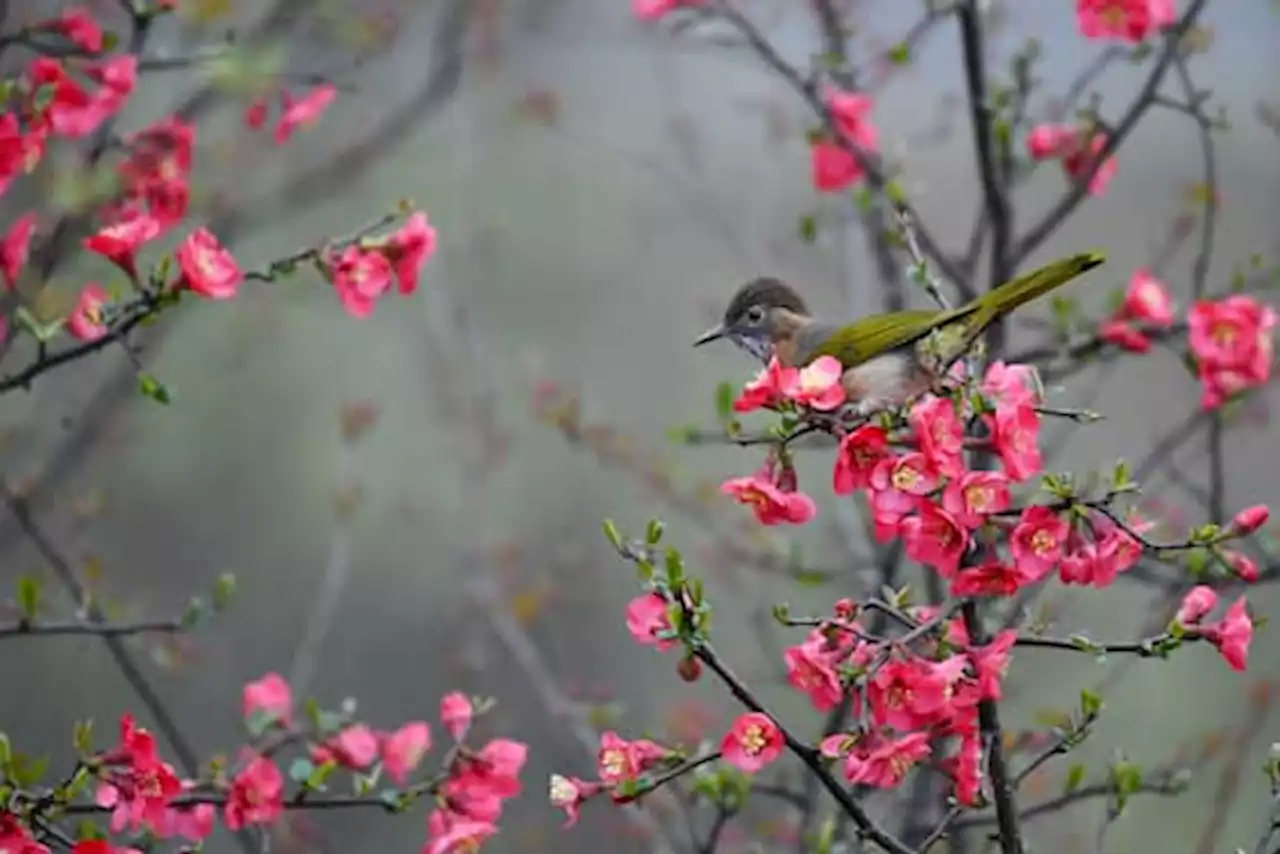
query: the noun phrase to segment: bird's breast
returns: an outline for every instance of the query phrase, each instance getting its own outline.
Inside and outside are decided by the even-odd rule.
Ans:
[[[922,377],[915,361],[908,352],[899,351],[881,355],[846,370],[842,376],[842,383],[849,400],[873,400],[879,402],[900,402],[928,388],[928,377]]]

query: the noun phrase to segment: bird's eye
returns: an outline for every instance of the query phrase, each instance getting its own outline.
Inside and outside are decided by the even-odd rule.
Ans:
[[[753,305],[748,310],[746,314],[746,318],[750,324],[758,324],[762,322],[764,318],[764,311],[762,307],[758,305]]]

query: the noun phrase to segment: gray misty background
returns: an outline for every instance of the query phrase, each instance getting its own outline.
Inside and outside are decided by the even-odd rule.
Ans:
[[[714,30],[675,34],[635,22],[625,0],[332,0],[322,3],[228,0],[229,14],[204,27],[167,20],[150,49],[181,56],[217,40],[222,29],[260,30],[287,46],[290,70],[330,75],[346,89],[322,122],[284,149],[244,138],[238,101],[201,112],[197,178],[206,212],[248,266],[353,228],[411,197],[440,229],[441,247],[412,300],[387,299],[369,321],[351,321],[315,273],[172,316],[147,334],[144,360],[176,398],[167,408],[139,396],[127,361],[115,350],[0,401],[3,475],[36,484],[34,513],[67,556],[100,574],[99,586],[121,614],[166,614],[228,570],[239,575],[239,603],[179,648],[136,642],[145,672],[204,756],[237,744],[240,685],[270,670],[298,676],[328,705],[352,695],[375,724],[435,716],[439,695],[454,687],[499,698],[487,728],[531,743],[525,791],[486,850],[600,851],[636,845],[618,811],[593,803],[580,826],[566,833],[544,797],[548,772],[591,774],[593,725],[606,719],[631,736],[708,709],[714,732],[733,710],[716,684],[683,685],[669,660],[630,643],[620,618],[635,578],[598,534],[604,515],[635,531],[656,513],[695,559],[727,539],[750,551],[798,545],[815,565],[840,565],[842,508],[823,502],[824,524],[802,534],[741,535],[742,510],[717,501],[690,515],[666,499],[756,467],[755,451],[673,447],[664,434],[674,424],[711,421],[715,384],[747,377],[751,367],[727,348],[688,349],[737,281],[764,272],[793,279],[822,310],[853,313],[878,309],[881,291],[860,230],[841,228],[842,202],[809,190],[804,107],[748,53],[718,45]],[[1280,249],[1280,139],[1256,117],[1258,104],[1280,100],[1280,12],[1266,0],[1215,0],[1202,21],[1215,35],[1211,51],[1192,60],[1197,82],[1228,107],[1234,130],[1217,137],[1222,209],[1210,289],[1221,290],[1235,263]],[[928,35],[913,62],[877,90],[874,119],[928,228],[952,251],[965,241],[978,203],[954,22]],[[1078,758],[1097,770],[1118,751],[1152,764],[1245,720],[1254,683],[1280,676],[1273,629],[1261,631],[1249,675],[1231,673],[1207,647],[1127,668],[1106,687],[1107,716]],[[1199,173],[1200,150],[1190,121],[1155,109],[1124,147],[1108,195],[1083,205],[1031,262],[1096,245],[1111,262],[1076,293],[1099,312],[1109,291],[1157,254]],[[95,638],[5,642],[3,728],[19,743],[64,755],[74,720],[92,715],[105,738],[135,698]],[[1091,405],[1109,420],[1065,438],[1059,468],[1140,458],[1160,434],[1195,410],[1199,391],[1172,351],[1077,374],[1057,393],[1062,405]],[[723,560],[705,569],[730,663],[758,683],[776,677],[778,637],[761,639],[759,613],[784,596],[798,613],[821,607],[856,581],[807,590]],[[1005,0],[991,46],[994,71],[1031,35],[1045,44],[1040,107],[1102,49],[1078,36],[1067,0]],[[1209,762],[1182,799],[1138,799],[1110,837],[1110,851],[1193,851],[1226,764]],[[1047,711],[1066,708],[1117,664],[1068,655],[1022,656],[1013,666],[1007,726],[1030,726]],[[602,461],[531,415],[533,387],[547,379],[581,395],[583,419],[625,433],[635,453],[661,453],[662,476],[639,477]],[[1228,508],[1280,499],[1280,451],[1262,399],[1228,435]],[[413,851],[424,834],[419,816],[388,819],[372,811],[312,816],[291,850]],[[1150,591],[1123,582],[1105,593],[1072,591],[1055,599],[1058,635],[1086,629],[1101,640],[1131,638]],[[1268,797],[1258,766],[1280,727],[1273,715],[1248,745],[1218,851],[1253,843]],[[854,54],[896,42],[920,15],[917,2],[854,2]],[[818,49],[806,4],[772,0],[747,8],[794,62]],[[137,126],[170,112],[202,84],[198,70],[147,77],[124,121]],[[1102,805],[1093,803],[1030,827],[1038,850],[1074,850],[1087,842]],[[0,521],[0,580],[47,570],[7,517]],[[1015,198],[1021,224],[1032,221],[1064,187],[1060,171],[1046,165]],[[1099,82],[1104,116],[1126,105],[1146,68],[1119,63]],[[342,442],[339,411],[355,400],[376,406],[377,422],[359,442]],[[1193,249],[1182,248],[1161,273],[1185,305]],[[59,288],[110,272],[81,257],[59,269]],[[784,690],[761,685],[791,722],[813,714]],[[797,239],[797,219],[815,211],[824,224],[815,246]],[[1203,478],[1202,441],[1178,456],[1187,478]],[[1149,490],[1170,504],[1188,504],[1177,482],[1156,479]],[[348,519],[333,508],[355,483],[361,497]],[[58,4],[11,2],[10,15],[41,14]],[[1280,606],[1273,589],[1250,596],[1264,615]],[[804,471],[820,496],[826,458]],[[357,20],[391,22],[366,40]]]

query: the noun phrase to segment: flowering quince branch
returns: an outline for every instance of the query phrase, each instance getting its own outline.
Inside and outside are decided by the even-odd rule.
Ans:
[[[707,13],[728,23],[743,37],[749,47],[776,73],[788,83],[820,119],[827,143],[815,143],[815,171],[827,169],[832,158],[842,160],[837,170],[846,176],[838,182],[842,188],[864,175],[875,192],[893,196],[896,204],[904,207],[908,204],[896,183],[890,181],[875,149],[875,137],[863,134],[860,130],[866,123],[850,121],[845,111],[860,112],[863,108],[851,101],[836,102],[837,94],[858,99],[850,93],[824,94],[816,80],[808,78],[784,58],[751,21],[726,0],[708,0],[704,5]],[[927,233],[921,233],[921,239],[929,256],[951,278],[960,279],[953,263]]]
[[[1184,38],[1196,23],[1208,0],[1191,0],[1182,15],[1163,31],[1164,44],[1144,84],[1116,125],[1105,133],[1098,150],[1086,160],[1075,183],[1055,206],[1048,211],[1015,242],[1011,249],[1010,266],[1015,269],[1050,236],[1090,193],[1098,176],[1106,173],[1110,160],[1154,103],[1155,97],[1181,46]]]
[[[104,636],[122,636],[142,634],[173,634],[185,631],[186,627],[181,618],[172,618],[113,623],[97,623],[85,620],[58,621],[54,620],[22,620],[9,624],[0,624],[0,638],[19,636],[97,635]]]
[[[209,597],[194,597],[180,619],[109,623],[41,531],[35,528],[20,499],[0,482],[10,506],[35,544],[74,592],[86,616],[74,621],[45,621],[41,585],[31,577],[19,579],[14,605],[21,615],[15,625],[0,625],[0,639],[29,635],[88,634],[102,637],[188,770],[185,779],[159,755],[156,739],[127,713],[122,720],[119,746],[106,751],[93,751],[89,724],[76,726],[77,765],[66,777],[52,784],[44,783],[44,763],[15,752],[6,735],[0,732],[0,784],[9,794],[0,810],[0,849],[47,854],[47,844],[61,845],[80,854],[127,854],[137,842],[178,837],[198,843],[211,833],[220,809],[224,826],[233,831],[273,824],[285,810],[371,807],[399,813],[423,797],[435,797],[424,854],[442,854],[476,847],[495,832],[504,801],[520,792],[518,777],[525,761],[526,745],[500,737],[475,750],[464,741],[475,720],[493,706],[491,701],[475,701],[455,691],[442,698],[439,717],[452,742],[435,775],[415,780],[413,774],[432,744],[430,726],[424,721],[408,722],[392,732],[380,732],[354,719],[354,702],[348,701],[340,712],[323,711],[313,700],[304,704],[306,725],[295,725],[292,689],[277,673],[244,685],[241,707],[251,739],[233,764],[216,758],[202,776],[190,747],[120,645],[122,636],[147,632],[189,632],[208,616],[225,610],[234,594],[234,579],[222,576]],[[56,826],[63,817],[110,813],[110,835],[128,837],[123,847],[107,842],[97,830],[74,841]],[[334,774],[350,773],[356,790],[350,795],[331,793]],[[292,794],[276,759],[296,747],[304,751],[287,768]],[[396,785],[378,787],[384,776]]]
[[[146,70],[142,54],[153,19],[174,9],[170,2],[125,6],[130,18],[130,37],[123,51],[116,51],[117,37],[104,31],[88,10],[76,6],[54,18],[29,25],[9,41],[33,48],[38,55],[19,76],[7,82],[13,108],[0,115],[0,193],[37,165],[54,140],[90,138],[82,162],[95,171],[109,151],[121,151],[106,190],[85,187],[72,215],[61,216],[34,251],[31,241],[43,229],[35,211],[20,216],[0,241],[0,265],[4,286],[0,358],[7,354],[20,333],[34,341],[35,358],[21,370],[0,380],[0,392],[23,387],[42,372],[120,342],[137,363],[125,339],[132,328],[152,320],[188,289],[209,300],[231,299],[245,280],[269,281],[300,263],[313,259],[332,283],[345,309],[355,317],[369,316],[376,301],[395,281],[404,295],[416,290],[420,266],[434,253],[435,233],[422,214],[403,209],[404,227],[381,241],[335,241],[321,258],[314,249],[278,260],[267,273],[243,273],[235,259],[206,227],[197,228],[183,239],[173,257],[162,259],[145,278],[138,274],[137,252],[180,223],[188,214],[196,131],[175,115],[121,138],[114,131],[116,120],[136,89],[140,71]],[[30,266],[39,289],[50,279],[60,256],[88,218],[98,219],[97,230],[83,241],[84,247],[116,265],[126,278],[120,287],[85,283],[69,316],[49,319],[20,306],[19,280]],[[338,88],[325,82],[298,97],[281,88],[282,110],[272,134],[277,144],[285,144],[296,132],[316,122],[334,98]],[[269,107],[261,100],[251,105],[245,123],[254,130],[264,125]],[[144,392],[166,403],[167,391],[145,373],[139,378]],[[32,33],[55,36],[66,49],[43,50],[46,45],[31,42]],[[50,342],[64,333],[81,343],[50,353]],[[123,287],[131,288],[138,298],[125,301]]]
[[[367,281],[356,264],[377,264],[364,259],[392,254],[386,247],[394,247],[418,239],[412,235],[419,233],[434,243],[434,236],[422,214],[411,214],[401,231],[383,240],[370,240],[370,235],[396,222],[404,214],[392,213],[380,217],[348,234],[280,257],[261,268],[241,272],[232,257],[221,248],[207,230],[196,230],[178,250],[179,266],[183,265],[182,258],[209,252],[208,260],[228,265],[221,273],[229,284],[213,286],[229,288],[232,296],[240,281],[272,283],[310,262],[339,289],[340,297],[357,307],[354,312],[370,310],[382,284],[374,281],[373,297],[367,297],[357,290]],[[42,339],[33,360],[16,372],[0,377],[0,394],[19,389],[29,389],[33,381],[44,373],[96,353],[112,344],[123,344],[135,328],[155,320],[157,316],[181,302],[182,290],[168,277],[172,261],[166,255],[142,283],[134,268],[133,280],[138,283],[136,296],[112,303],[104,290],[84,291],[75,311],[66,322],[66,328],[79,342],[51,352]],[[177,280],[178,285],[195,289],[188,280]],[[131,253],[124,257],[130,266],[135,265]],[[42,333],[52,338],[55,328]]]
[[[1179,584],[1180,605],[1165,629],[1133,642],[1097,643],[1082,635],[1060,639],[1021,627],[1021,606],[997,614],[1008,624],[991,634],[984,611],[1006,599],[1019,604],[1054,584],[1107,588],[1146,561],[1178,559],[1194,574],[1256,582],[1262,573],[1234,543],[1264,527],[1269,511],[1259,504],[1225,520],[1218,474],[1205,521],[1182,538],[1147,536],[1153,525],[1120,503],[1140,492],[1127,464],[1118,462],[1110,478],[1048,472],[1039,427],[1050,416],[1088,425],[1103,417],[1094,411],[1047,406],[1037,367],[1061,359],[1074,366],[1099,350],[1146,352],[1154,342],[1186,341],[1206,410],[1220,431],[1219,407],[1271,380],[1276,312],[1241,292],[1212,300],[1205,291],[1216,201],[1207,200],[1193,277],[1193,304],[1181,318],[1154,268],[1135,270],[1112,315],[1090,325],[1087,341],[1076,343],[1077,317],[1055,304],[1060,342],[1042,357],[997,360],[983,366],[983,353],[961,354],[944,383],[897,410],[847,418],[838,362],[785,369],[775,359],[738,394],[716,392],[722,431],[687,431],[681,439],[768,448],[757,473],[724,481],[721,491],[747,507],[762,525],[805,525],[818,515],[817,503],[802,491],[791,453],[810,434],[832,435],[837,444],[830,482],[836,496],[862,495],[875,540],[927,569],[927,602],[917,603],[888,583],[879,597],[838,600],[827,618],[791,621],[782,605],[775,613],[785,625],[809,628],[807,638],[783,652],[788,683],[832,722],[816,745],[806,745],[776,719],[715,651],[710,639],[711,606],[701,580],[688,574],[679,550],[659,547],[663,527],[655,519],[641,543],[625,540],[610,522],[604,531],[621,556],[636,565],[644,591],[626,607],[626,626],[635,640],[660,652],[680,650],[677,673],[692,682],[708,668],[747,710],[724,735],[714,772],[710,753],[698,775],[722,781],[759,773],[786,752],[800,759],[863,836],[891,851],[924,851],[952,830],[994,823],[1003,854],[1023,854],[1025,818],[1089,797],[1109,798],[1096,846],[1132,796],[1144,792],[1174,794],[1186,788],[1185,773],[1173,770],[1148,773],[1124,759],[1111,764],[1107,782],[1083,786],[1084,766],[1072,766],[1065,797],[1021,808],[1016,799],[1022,784],[1054,758],[1073,751],[1092,731],[1104,709],[1097,693],[1082,690],[1079,707],[1042,750],[1020,765],[1000,720],[1004,676],[1015,650],[1038,648],[1164,658],[1186,642],[1207,642],[1235,670],[1245,670],[1255,622],[1243,595],[1219,610],[1215,584]],[[877,134],[867,117],[870,101],[850,91],[828,91],[786,62],[753,24],[725,0],[638,0],[637,14],[651,20],[680,5],[723,20],[823,118],[823,130],[810,140],[816,189],[842,190],[864,179],[898,217],[914,280],[942,308],[950,305],[945,293],[973,288],[955,270],[970,274],[991,234],[993,284],[1006,280],[1088,196],[1098,195],[1115,169],[1114,155],[1150,106],[1173,108],[1196,119],[1206,150],[1205,184],[1215,185],[1208,131],[1218,126],[1204,116],[1183,52],[1206,2],[1189,0],[1180,18],[1164,0],[1079,0],[1076,17],[1085,38],[1162,43],[1142,89],[1114,126],[1093,115],[1083,126],[1036,126],[1026,136],[1031,161],[1058,160],[1071,183],[1063,197],[1022,235],[1015,235],[1007,192],[1028,171],[1015,162],[1010,138],[1023,130],[1032,80],[1025,57],[1011,111],[986,78],[980,8],[966,1],[935,9],[958,18],[984,204],[962,263],[953,263],[917,230],[899,189],[878,172]],[[929,759],[950,785],[950,804],[907,842],[880,826],[838,778],[860,791],[900,788],[909,775],[919,783]],[[661,744],[604,734],[599,757],[600,782],[560,786],[553,799],[573,816],[583,801],[626,780],[645,787],[675,759]],[[832,4],[815,1],[833,79],[849,90],[844,31]],[[1131,52],[1112,47],[1073,84],[1072,103],[1106,66]],[[733,413],[774,412],[775,427],[744,433]],[[1183,84],[1186,103],[1173,102],[1158,91],[1171,68]],[[844,838],[834,830],[810,841],[823,853]],[[998,330],[987,341],[996,360],[1004,342]],[[1221,443],[1211,448],[1216,472],[1221,468]],[[946,289],[932,268],[954,281]],[[726,813],[718,803],[717,834]],[[963,813],[991,807],[994,815]]]
[[[373,807],[398,814],[423,798],[434,798],[436,806],[428,820],[427,854],[472,850],[494,833],[503,802],[520,791],[518,777],[527,749],[518,742],[498,738],[475,750],[465,741],[474,721],[492,706],[452,692],[441,701],[440,719],[451,740],[433,775],[416,773],[433,742],[428,723],[414,720],[391,732],[379,732],[356,720],[351,700],[341,712],[325,711],[312,700],[304,705],[306,724],[297,724],[289,683],[274,672],[244,686],[242,706],[250,738],[233,763],[216,757],[203,777],[183,780],[161,757],[154,737],[128,714],[121,718],[119,744],[107,750],[93,750],[91,724],[77,724],[74,741],[80,758],[71,772],[52,785],[39,785],[44,773],[11,750],[7,739],[0,738],[0,772],[10,793],[0,820],[1,843],[34,854],[48,850],[38,839],[62,842],[68,837],[54,829],[63,817],[109,813],[109,832],[132,840],[119,848],[92,834],[70,845],[76,853],[130,851],[135,843],[177,837],[198,843],[210,834],[219,816],[229,830],[272,825],[286,810],[318,810]],[[351,775],[354,794],[331,793],[337,774]],[[286,777],[278,763],[293,753]]]

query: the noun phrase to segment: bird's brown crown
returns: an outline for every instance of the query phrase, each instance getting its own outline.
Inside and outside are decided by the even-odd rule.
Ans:
[[[754,306],[759,306],[765,310],[766,314],[772,309],[781,308],[798,315],[808,315],[807,306],[801,297],[788,285],[777,278],[769,277],[760,277],[743,284],[734,295],[725,311],[724,320],[725,326],[731,328],[739,325],[748,311]]]

